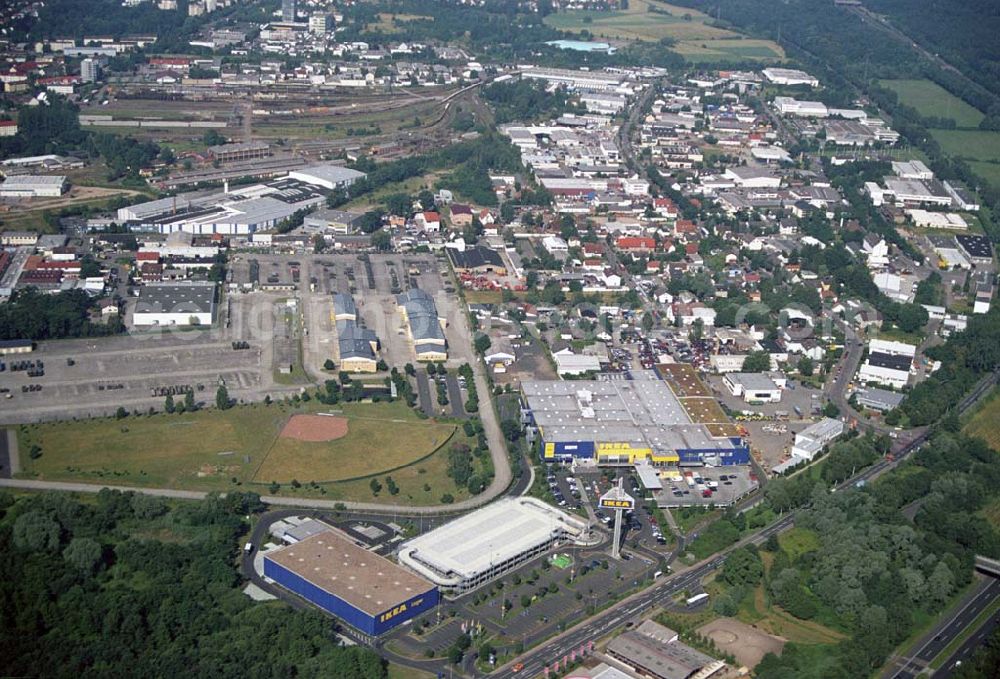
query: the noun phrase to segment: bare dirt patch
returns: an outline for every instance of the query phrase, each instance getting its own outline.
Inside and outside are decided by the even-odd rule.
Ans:
[[[730,618],[718,618],[704,625],[698,629],[699,633],[713,640],[720,650],[733,656],[741,664],[751,668],[755,667],[768,652],[780,655],[784,645],[784,640],[770,635],[740,621]]]
[[[280,437],[309,442],[323,442],[332,441],[346,436],[348,432],[348,418],[319,415],[306,415],[300,414],[292,416],[281,430]]]

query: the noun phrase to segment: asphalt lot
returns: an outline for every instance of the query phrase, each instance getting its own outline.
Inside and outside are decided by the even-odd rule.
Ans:
[[[39,421],[52,418],[103,414],[120,406],[144,410],[151,405],[160,408],[165,397],[153,391],[160,388],[190,386],[198,400],[212,401],[218,381],[224,379],[233,398],[256,398],[269,384],[262,379],[263,357],[260,345],[252,342],[248,349],[234,350],[231,342],[213,337],[214,332],[198,331],[187,333],[174,333],[38,343],[37,349],[23,359],[43,363],[44,376],[29,377],[26,371],[5,371],[0,374],[0,388],[10,389],[11,398],[5,400],[0,423]],[[29,385],[41,385],[41,391],[25,391]]]
[[[708,498],[694,485],[689,485],[683,478],[674,480],[661,478],[664,487],[662,491],[654,493],[658,506],[662,508],[692,506],[698,507],[719,506],[728,506],[754,490],[758,484],[756,479],[750,478],[753,473],[751,466],[735,465],[716,467],[703,467],[687,470],[693,473],[693,482],[697,484],[697,479],[702,478],[707,486],[713,482],[717,486]]]

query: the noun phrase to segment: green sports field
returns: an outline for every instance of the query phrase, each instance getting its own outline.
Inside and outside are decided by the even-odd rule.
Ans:
[[[933,130],[932,135],[945,153],[967,161],[972,169],[986,181],[995,187],[1000,187],[1000,132],[976,130]]]
[[[383,490],[378,500],[406,504],[436,504],[444,492],[460,500],[469,493],[456,488],[446,474],[446,443],[467,440],[454,424],[421,419],[403,403],[345,403],[328,407],[313,401],[298,407],[283,404],[238,406],[226,411],[211,409],[188,413],[57,422],[22,426],[17,431],[24,478],[208,491],[242,488],[267,494],[272,480],[282,485],[281,494],[322,496],[333,499],[373,501],[369,477],[391,475],[401,492],[392,498]],[[332,441],[312,442],[280,437],[281,430],[293,415],[330,411],[347,419],[347,434]],[[42,454],[35,460],[27,453],[36,445]],[[292,479],[302,487],[292,489]]]
[[[976,128],[984,117],[983,113],[935,83],[926,79],[906,79],[902,80],[882,80],[881,84],[897,93],[900,102],[914,108],[923,116],[954,119],[958,127]]]

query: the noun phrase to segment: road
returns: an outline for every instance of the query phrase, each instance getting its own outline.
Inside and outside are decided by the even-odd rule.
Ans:
[[[926,635],[914,644],[907,655],[898,659],[885,676],[895,679],[914,679],[964,631],[987,606],[1000,597],[1000,580],[992,577],[987,577],[976,585],[973,590],[960,603],[956,611],[947,615]],[[967,657],[997,625],[998,615],[994,615],[948,658],[941,671],[934,673],[935,677],[948,676],[956,661]]]
[[[972,634],[966,640],[955,652],[944,661],[940,670],[934,674],[936,679],[946,679],[952,675],[962,662],[966,662],[990,637],[1000,626],[1000,612],[990,617]]]

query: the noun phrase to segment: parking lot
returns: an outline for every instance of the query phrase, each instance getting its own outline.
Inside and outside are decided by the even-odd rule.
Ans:
[[[588,517],[593,511],[593,518],[602,523],[609,531],[613,529],[614,512],[599,508],[600,496],[610,490],[612,484],[602,470],[592,467],[578,467],[574,469],[558,465],[549,465],[545,468],[546,480],[556,504],[565,509],[576,511],[580,510],[585,500],[589,502]],[[648,549],[658,552],[666,552],[669,546],[668,537],[663,535],[654,518],[650,515],[645,506],[648,499],[652,499],[651,493],[642,488],[635,474],[623,469],[616,471],[616,477],[624,478],[624,488],[636,501],[636,511],[624,514],[623,527],[623,546]]]
[[[189,389],[195,394],[196,401],[212,402],[220,380],[224,380],[232,398],[253,398],[266,386],[262,378],[262,351],[259,343],[248,342],[245,349],[234,349],[231,341],[220,341],[206,331],[150,337],[121,337],[39,343],[37,350],[23,358],[40,366],[44,374],[31,376],[25,370],[0,372],[0,389],[5,389],[0,422],[7,423],[107,414],[120,406],[144,410],[152,405],[160,410],[164,401],[166,388],[173,387],[178,395]],[[42,388],[30,390],[31,384]]]
[[[754,490],[760,484],[751,467],[733,465],[717,467],[703,467],[686,470],[680,470],[675,478],[660,477],[664,490],[654,492],[657,505],[662,508],[693,506],[728,506]]]

